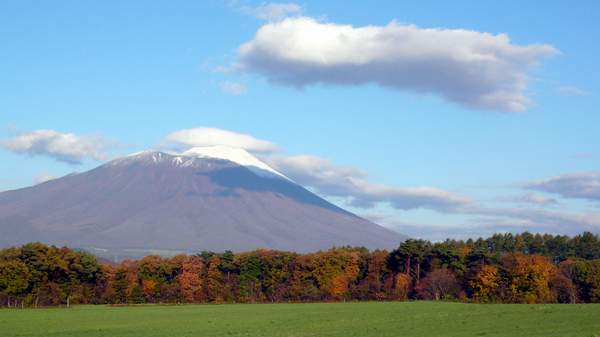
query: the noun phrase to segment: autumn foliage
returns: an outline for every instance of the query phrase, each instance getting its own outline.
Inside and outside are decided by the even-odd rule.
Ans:
[[[415,299],[467,301],[489,303],[553,303],[600,302],[600,242],[596,236],[586,233],[573,238],[525,233],[518,235],[504,234],[485,239],[433,243],[421,240],[406,240],[394,251],[369,251],[364,248],[345,247],[305,254],[267,250],[259,250],[237,254],[227,251],[223,253],[204,252],[194,255],[178,255],[173,257],[147,256],[138,260],[126,260],[119,263],[99,263],[93,255],[83,252],[36,243],[0,250],[0,305],[5,306],[46,306],[82,303],[108,303],[121,304],[144,303],[224,303],[241,302],[250,303],[294,301],[399,300]]]

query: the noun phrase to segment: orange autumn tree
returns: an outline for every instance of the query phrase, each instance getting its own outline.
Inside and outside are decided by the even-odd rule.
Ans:
[[[334,299],[339,299],[343,298],[348,294],[350,283],[356,280],[359,272],[359,252],[340,249],[333,249],[320,256],[324,262],[317,271],[319,274],[321,281],[322,288]]]
[[[350,296],[350,287],[354,285],[357,280],[360,269],[360,250],[348,248],[332,248],[331,250],[308,254],[296,257],[294,263],[294,271],[290,280],[289,288],[291,297],[298,300],[318,300],[341,299]]]
[[[519,253],[505,255],[501,263],[506,279],[505,300],[518,303],[544,303],[552,301],[552,293],[550,289],[550,278],[557,272],[557,268],[553,265],[547,257],[536,255],[526,255]]]
[[[142,291],[146,301],[151,303],[155,302],[157,293],[157,283],[155,280],[149,279],[143,279],[142,282]]]
[[[182,270],[178,279],[183,299],[187,302],[200,302],[204,299],[203,292],[203,284],[202,275],[204,268],[204,264],[201,258],[197,256],[187,256],[182,262]]]
[[[206,285],[207,291],[207,299],[212,302],[217,303],[223,302],[223,285],[222,274],[219,268],[221,264],[221,260],[218,255],[215,255],[210,258],[208,265]]]
[[[97,286],[96,292],[100,294],[100,298],[103,302],[108,303],[117,303],[116,299],[115,282],[115,275],[116,271],[114,266],[107,263],[103,263],[99,265],[103,276],[101,280]]]

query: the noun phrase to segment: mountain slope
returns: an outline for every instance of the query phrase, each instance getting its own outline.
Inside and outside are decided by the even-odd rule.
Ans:
[[[7,246],[36,240],[56,244],[64,244],[81,248],[92,247],[111,249],[211,250],[220,251],[228,249],[239,251],[261,248],[281,249],[303,252],[329,248],[334,245],[358,245],[370,248],[395,248],[403,236],[350,213],[326,201],[281,175],[247,153],[236,152],[234,157],[218,149],[197,149],[184,155],[173,155],[161,152],[144,152],[114,160],[87,172],[67,176],[31,187],[0,193],[0,246]],[[252,162],[234,163],[247,154]]]

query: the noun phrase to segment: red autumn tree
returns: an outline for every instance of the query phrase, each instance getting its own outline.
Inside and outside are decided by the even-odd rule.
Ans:
[[[203,284],[202,275],[204,267],[204,264],[201,258],[196,256],[187,256],[182,263],[182,271],[178,278],[182,296],[185,301],[190,303],[203,301],[204,298],[203,293]]]

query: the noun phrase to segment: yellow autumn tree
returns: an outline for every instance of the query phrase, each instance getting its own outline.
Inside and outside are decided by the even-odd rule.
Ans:
[[[494,302],[501,282],[498,268],[490,265],[483,265],[473,278],[469,281],[469,285],[472,291],[473,297],[474,300],[480,302]]]
[[[395,297],[400,300],[405,300],[408,298],[408,294],[410,289],[410,286],[412,281],[411,277],[407,274],[403,273],[399,273],[395,276],[394,291]]]
[[[524,303],[544,303],[551,302],[553,298],[550,286],[550,280],[552,275],[556,273],[556,268],[547,257],[536,255],[526,255],[517,253],[515,254],[509,254],[504,257],[502,261],[502,266],[508,279],[508,292],[506,300],[513,302]]]

